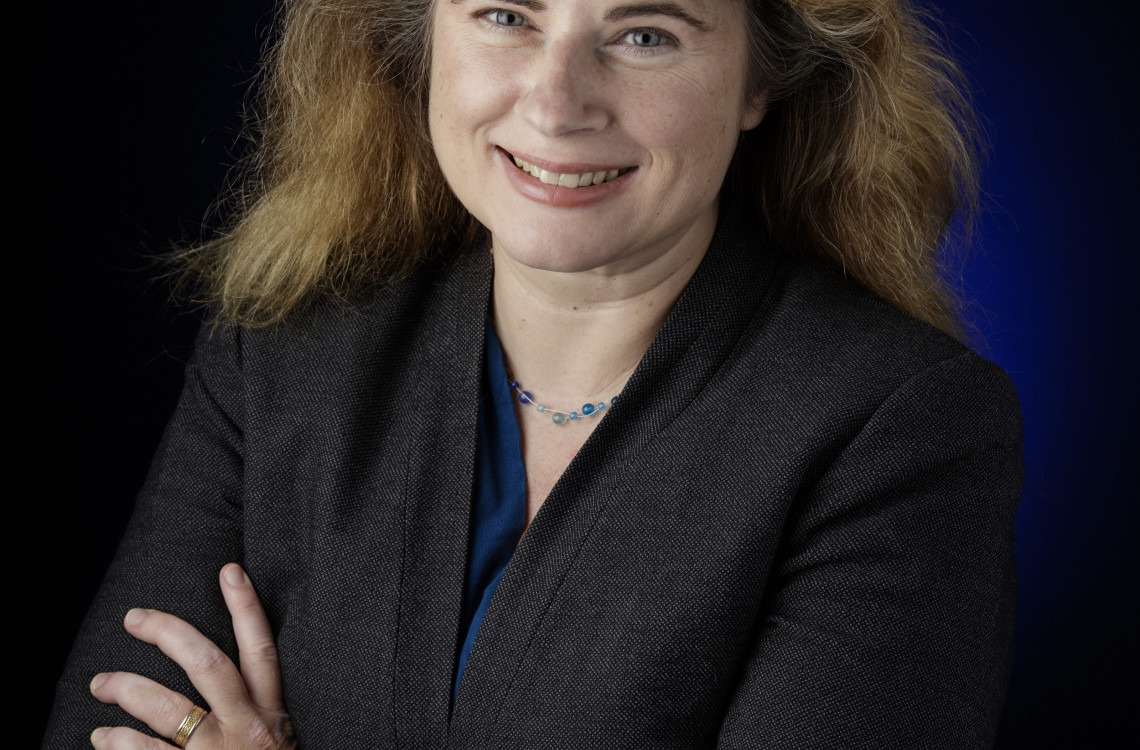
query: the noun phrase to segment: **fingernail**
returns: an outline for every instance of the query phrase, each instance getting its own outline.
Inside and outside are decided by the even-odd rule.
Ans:
[[[97,742],[102,739],[109,732],[109,728],[98,728],[93,731],[91,735],[91,740],[93,744]]]
[[[100,673],[93,678],[90,684],[90,690],[94,692],[105,683],[110,674],[106,673]]]
[[[124,622],[127,627],[133,627],[138,625],[148,616],[148,610],[139,608],[134,608],[129,611],[126,616]]]
[[[240,566],[236,564],[229,564],[224,570],[224,575],[226,582],[232,586],[238,586],[243,585],[246,581],[246,576]]]

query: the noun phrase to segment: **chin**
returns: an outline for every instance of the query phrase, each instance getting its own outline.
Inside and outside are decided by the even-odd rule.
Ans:
[[[517,230],[504,233],[491,232],[496,253],[503,253],[516,262],[533,269],[561,273],[570,273],[590,271],[617,260],[618,253],[613,248],[600,245],[597,241],[590,238],[589,233],[569,231],[564,233],[546,230],[521,231]]]

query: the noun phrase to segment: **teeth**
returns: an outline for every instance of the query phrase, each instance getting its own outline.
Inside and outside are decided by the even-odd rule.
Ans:
[[[572,188],[583,186],[598,185],[617,177],[623,171],[615,169],[577,174],[568,173],[562,174],[544,170],[517,157],[512,157],[514,162],[519,169],[538,179],[545,184],[556,185],[563,187]]]

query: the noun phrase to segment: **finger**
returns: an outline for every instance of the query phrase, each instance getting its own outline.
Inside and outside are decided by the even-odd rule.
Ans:
[[[224,652],[192,626],[175,616],[154,610],[132,609],[126,615],[124,623],[129,633],[140,640],[155,645],[183,669],[195,687],[208,702],[208,707],[223,722],[245,718],[252,709],[244,682],[236,667]]]
[[[224,567],[221,572],[222,591],[231,616],[239,652],[240,669],[251,699],[256,705],[273,710],[284,710],[284,704],[280,669],[275,641],[270,625],[248,575],[235,563]]]
[[[146,735],[133,729],[125,727],[117,727],[113,728],[98,728],[91,735],[91,743],[96,750],[171,750],[174,746],[161,740]]]
[[[142,721],[161,736],[169,738],[174,736],[194,705],[188,698],[145,677],[132,673],[116,672],[96,675],[90,685],[91,693],[103,703],[116,704],[132,716]]]

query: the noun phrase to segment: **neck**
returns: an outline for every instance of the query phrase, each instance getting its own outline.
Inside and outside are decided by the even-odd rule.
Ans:
[[[604,268],[572,273],[539,270],[519,263],[506,252],[494,252],[493,319],[510,375],[543,402],[557,409],[576,409],[586,402],[608,401],[623,388],[705,255],[716,222],[688,239],[692,241],[639,267],[618,272]]]

